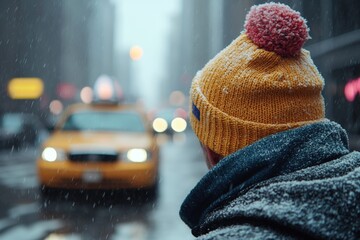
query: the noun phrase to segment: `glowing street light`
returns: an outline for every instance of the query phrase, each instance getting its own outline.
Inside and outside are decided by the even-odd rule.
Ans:
[[[136,45],[132,47],[131,46],[129,54],[131,59],[135,61],[137,61],[141,59],[143,54],[143,49],[139,46]]]

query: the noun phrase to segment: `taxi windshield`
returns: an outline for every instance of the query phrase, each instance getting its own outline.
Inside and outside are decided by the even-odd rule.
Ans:
[[[140,133],[145,131],[145,127],[141,117],[138,113],[129,111],[108,112],[104,111],[82,111],[80,112],[72,113],[66,120],[63,126],[62,125],[62,130],[69,131],[108,131],[131,132]]]

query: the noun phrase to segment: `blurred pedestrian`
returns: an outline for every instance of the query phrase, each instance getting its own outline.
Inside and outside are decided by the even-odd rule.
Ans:
[[[201,143],[210,171],[204,176],[187,197],[181,206],[180,215],[183,220],[192,230],[193,235],[203,239],[360,239],[360,152],[349,152],[347,134],[341,126],[325,118],[323,98],[321,94],[325,82],[314,64],[308,51],[301,47],[309,37],[305,19],[300,14],[284,4],[267,3],[252,7],[246,18],[244,31],[233,42],[210,61],[197,74],[193,80],[190,93],[192,102],[191,125]]]

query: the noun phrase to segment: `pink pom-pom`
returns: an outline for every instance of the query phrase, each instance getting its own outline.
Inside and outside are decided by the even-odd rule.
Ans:
[[[306,20],[300,16],[299,12],[295,11],[286,5],[278,3],[266,3],[252,7],[246,17],[245,28],[247,36],[257,45],[265,50],[274,52],[284,57],[289,57],[298,55],[304,43],[309,37],[308,32],[308,28],[306,24]]]

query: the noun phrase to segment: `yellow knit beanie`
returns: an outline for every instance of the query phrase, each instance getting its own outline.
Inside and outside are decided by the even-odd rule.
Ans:
[[[305,20],[295,11],[283,4],[273,3],[268,3],[252,7],[246,18],[245,31],[229,45],[208,62],[202,70],[197,73],[193,80],[190,92],[192,102],[190,120],[193,130],[201,142],[218,154],[225,156],[242,148],[264,137],[275,133],[318,121],[324,120],[324,101],[321,93],[324,83],[323,79],[314,64],[308,51],[301,48],[308,37],[308,30]]]

